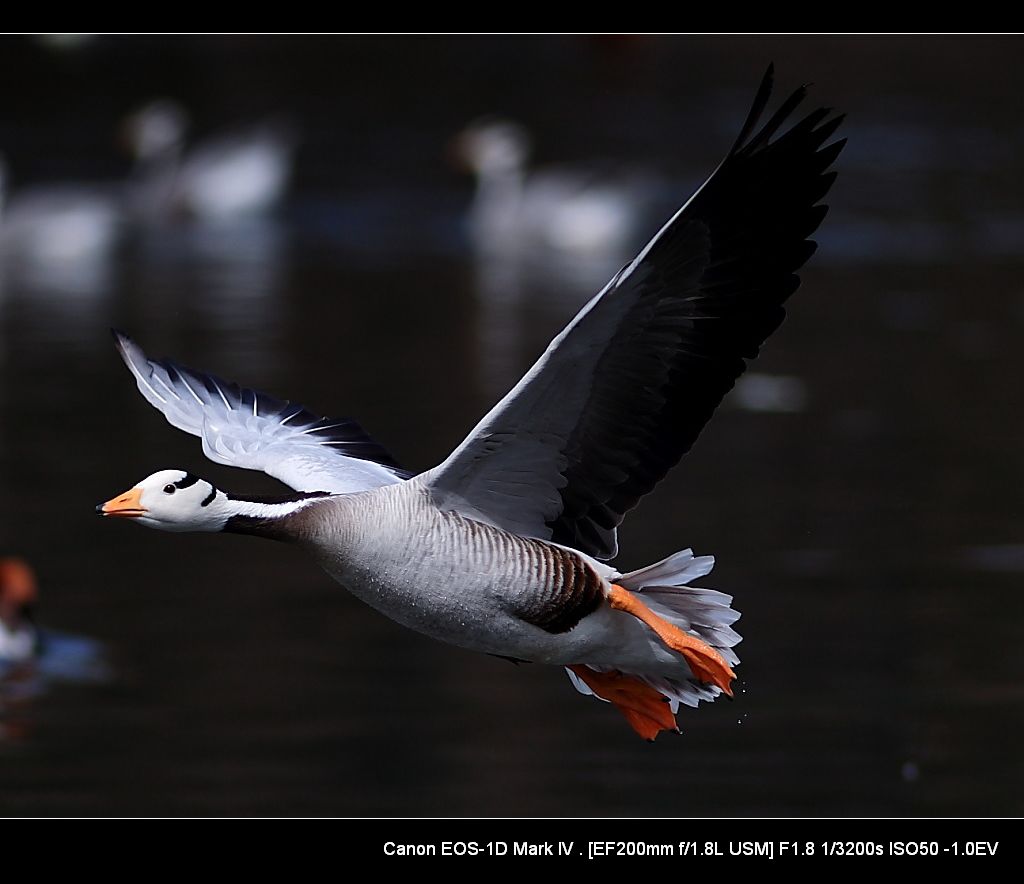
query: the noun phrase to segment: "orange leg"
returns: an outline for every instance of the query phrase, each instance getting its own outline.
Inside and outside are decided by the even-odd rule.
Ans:
[[[677,730],[676,721],[668,700],[656,690],[633,676],[625,675],[618,671],[598,672],[585,665],[574,665],[569,667],[596,695],[610,702],[620,711],[637,734],[647,740],[652,740],[663,730]]]
[[[695,677],[704,682],[714,684],[729,696],[733,695],[730,684],[736,675],[720,653],[706,643],[675,626],[656,614],[642,602],[637,595],[618,585],[612,584],[609,600],[612,608],[632,615],[651,628],[666,646],[684,657]]]

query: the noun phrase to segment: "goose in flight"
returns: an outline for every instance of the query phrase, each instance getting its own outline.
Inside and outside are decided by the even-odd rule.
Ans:
[[[162,469],[96,509],[99,513],[170,531],[233,531],[297,543],[349,591],[393,620],[436,639],[501,657],[564,666],[578,691],[612,703],[640,736],[652,740],[661,730],[675,730],[677,708],[731,693],[739,637],[729,595],[691,585],[710,571],[714,560],[685,550],[640,570],[623,573],[606,563],[618,553],[617,528],[626,514],[690,448],[723,397],[784,316],[783,303],[800,284],[796,272],[815,250],[810,237],[827,212],[821,202],[836,176],[829,170],[845,141],[829,141],[842,120],[824,107],[790,123],[806,89],[796,90],[760,128],[774,79],[769,67],[735,144],[710,178],[639,253],[580,311],[515,387],[480,422],[442,464],[417,475],[407,473],[353,421],[322,418],[304,408],[166,360],[150,360],[132,340],[115,332],[118,347],[142,394],[171,424],[201,438],[205,455],[217,463],[262,471],[292,487],[294,494],[274,499],[239,498],[182,469]]]

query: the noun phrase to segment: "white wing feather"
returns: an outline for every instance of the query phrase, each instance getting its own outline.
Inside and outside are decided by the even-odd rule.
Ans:
[[[211,461],[229,466],[262,471],[298,491],[356,492],[402,481],[408,474],[352,420],[331,420],[317,416],[301,406],[187,368],[167,360],[151,360],[129,337],[114,331],[119,352],[136,379],[141,394],[164,415],[170,424],[202,439],[203,452]]]

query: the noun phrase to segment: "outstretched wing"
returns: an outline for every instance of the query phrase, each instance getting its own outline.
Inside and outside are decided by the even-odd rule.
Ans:
[[[395,483],[408,477],[386,450],[372,440],[357,423],[349,419],[336,420],[320,417],[302,407],[166,360],[150,360],[136,343],[120,332],[114,331],[118,351],[135,377],[141,394],[174,426],[201,438],[204,454],[219,464],[262,471],[299,491],[355,492]]]
[[[796,272],[815,250],[809,238],[828,210],[820,203],[836,176],[828,171],[846,141],[824,145],[843,119],[819,108],[784,132],[782,128],[806,94],[799,88],[755,134],[771,93],[773,72],[769,67],[737,141],[718,169],[629,265],[619,272],[555,339],[518,385],[487,415],[453,454],[429,475],[435,503],[522,534],[549,539],[606,559],[617,552],[616,530],[625,515],[691,447],[707,420],[762,344],[784,319],[783,301],[799,286]]]

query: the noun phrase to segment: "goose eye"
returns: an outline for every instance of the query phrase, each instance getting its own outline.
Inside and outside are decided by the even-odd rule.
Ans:
[[[164,493],[169,494],[173,494],[177,488],[172,484],[166,484],[163,489]]]

